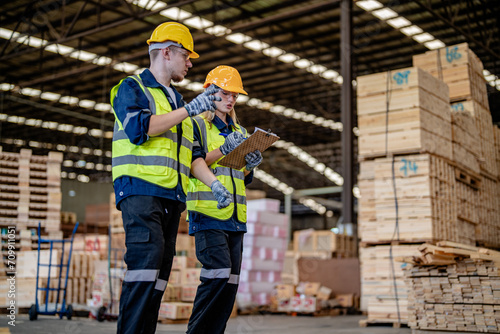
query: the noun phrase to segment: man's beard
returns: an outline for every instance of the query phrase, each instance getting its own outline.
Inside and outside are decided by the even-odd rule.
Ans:
[[[184,78],[184,76],[180,76],[180,75],[173,74],[172,78],[171,79],[174,83],[178,83],[182,81]]]

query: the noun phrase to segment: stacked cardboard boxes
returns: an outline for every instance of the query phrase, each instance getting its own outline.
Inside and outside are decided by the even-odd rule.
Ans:
[[[288,218],[285,214],[279,213],[279,209],[280,201],[272,199],[257,199],[247,201],[247,227],[248,231],[244,237],[242,266],[240,276],[240,280],[237,297],[237,304],[239,309],[269,304],[276,284],[281,282],[281,274],[287,248]]]

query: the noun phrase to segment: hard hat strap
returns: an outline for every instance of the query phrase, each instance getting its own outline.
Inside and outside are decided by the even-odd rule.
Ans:
[[[149,52],[150,54],[152,50],[161,49],[167,48],[167,47],[171,46],[175,46],[180,48],[184,48],[183,47],[181,44],[171,41],[165,41],[167,42],[155,43],[151,43],[149,46]]]

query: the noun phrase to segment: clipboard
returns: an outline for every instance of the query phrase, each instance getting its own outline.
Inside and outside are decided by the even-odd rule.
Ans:
[[[258,150],[262,153],[274,143],[280,139],[277,135],[269,131],[266,131],[257,127],[256,127],[253,134],[245,140],[237,147],[227,155],[218,162],[220,164],[224,166],[236,169],[241,169],[246,165],[246,161],[244,157],[249,153]]]

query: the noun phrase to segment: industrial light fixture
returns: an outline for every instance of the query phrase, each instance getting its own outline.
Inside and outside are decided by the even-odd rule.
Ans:
[[[392,10],[386,7],[375,11],[370,12],[372,13],[372,14],[382,20],[386,20],[394,18],[398,16],[398,14]]]
[[[412,26],[405,27],[400,29],[400,31],[404,34],[408,36],[411,36],[422,33],[423,31],[421,28],[415,25],[410,25]]]
[[[366,11],[370,11],[381,8],[384,6],[379,2],[374,0],[365,0],[363,1],[357,1],[356,4],[358,6]]]
[[[400,16],[389,20],[387,20],[387,22],[388,24],[397,29],[411,25],[411,22],[405,18]]]
[[[435,39],[431,34],[425,32],[425,33],[420,34],[416,35],[413,35],[412,38],[419,43],[423,44],[423,43],[431,41]]]

